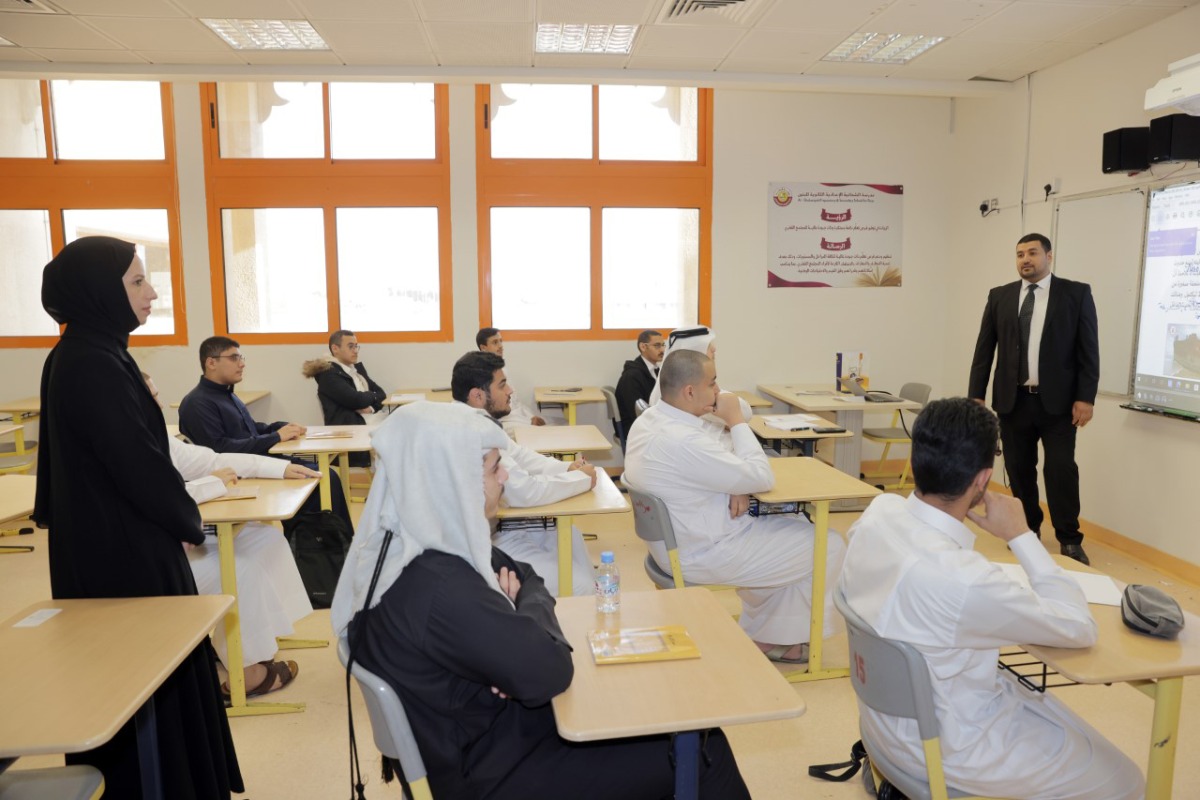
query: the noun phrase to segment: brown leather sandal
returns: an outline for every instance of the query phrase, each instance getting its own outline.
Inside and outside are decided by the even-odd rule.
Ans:
[[[251,698],[274,692],[287,686],[298,675],[299,669],[297,662],[290,660],[285,661],[268,661],[259,663],[266,667],[266,674],[261,682],[253,688],[247,688],[246,697]],[[231,697],[228,682],[221,684],[221,691],[227,699]]]

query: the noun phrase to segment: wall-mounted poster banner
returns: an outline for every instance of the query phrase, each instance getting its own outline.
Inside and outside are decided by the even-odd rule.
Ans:
[[[768,287],[872,287],[901,285],[903,185],[823,183],[770,183],[768,206]]]

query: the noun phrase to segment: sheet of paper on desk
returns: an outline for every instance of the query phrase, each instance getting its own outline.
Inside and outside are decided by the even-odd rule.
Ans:
[[[1080,586],[1088,603],[1112,606],[1120,606],[1122,594],[1112,579],[1107,575],[1071,570],[1065,570],[1066,574],[1072,577]],[[1003,563],[998,565],[1007,575],[1023,586],[1030,587],[1028,577],[1023,568],[1018,564]]]
[[[784,431],[791,431],[808,429],[814,426],[829,424],[827,420],[813,414],[796,413],[798,414],[774,415],[765,415],[763,418],[768,427]]]
[[[318,440],[352,438],[353,433],[349,431],[313,431],[305,434],[304,438]]]
[[[425,394],[421,393],[397,393],[390,396],[389,401],[393,403],[410,403],[425,400],[426,398]]]

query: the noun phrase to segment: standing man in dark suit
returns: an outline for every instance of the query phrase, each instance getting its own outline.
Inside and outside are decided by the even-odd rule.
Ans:
[[[616,386],[615,393],[621,420],[626,437],[636,415],[635,405],[637,400],[648,401],[657,380],[658,371],[665,353],[665,343],[661,334],[653,330],[645,330],[639,334],[637,341],[639,357],[625,362],[621,376]]]
[[[1099,376],[1098,317],[1089,285],[1051,276],[1052,254],[1050,239],[1040,234],[1027,234],[1016,245],[1016,264],[1021,280],[990,290],[970,371],[969,396],[983,404],[994,354],[998,352],[994,377],[992,407],[999,416],[1005,466],[1013,494],[1021,500],[1029,527],[1040,536],[1041,512],[1036,472],[1039,439],[1046,455],[1043,472],[1051,518],[1063,554],[1088,565],[1078,521],[1080,506],[1077,464],[1074,457],[1076,429],[1085,426],[1092,417]]]

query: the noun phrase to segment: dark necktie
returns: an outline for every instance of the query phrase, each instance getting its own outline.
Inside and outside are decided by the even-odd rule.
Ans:
[[[654,370],[654,374],[655,378],[657,378],[659,374],[659,367],[655,365]]]
[[[1032,319],[1034,307],[1034,292],[1039,288],[1035,283],[1028,286],[1026,296],[1020,308],[1018,318],[1020,337],[1020,347],[1018,371],[1018,386],[1024,386],[1029,379],[1029,372],[1028,361]]]

